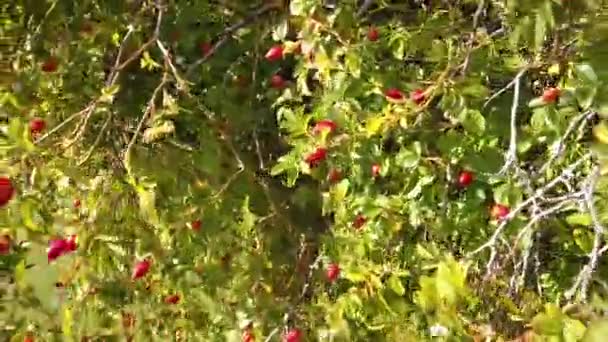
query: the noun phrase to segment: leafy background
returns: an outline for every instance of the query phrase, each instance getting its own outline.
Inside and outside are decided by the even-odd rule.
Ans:
[[[306,341],[420,341],[431,340],[602,341],[607,335],[606,228],[608,217],[606,171],[608,128],[604,122],[608,107],[608,6],[601,0],[324,1],[306,0],[250,2],[147,0],[70,2],[18,0],[2,6],[3,62],[1,104],[1,174],[10,177],[17,190],[15,198],[0,210],[0,229],[11,240],[10,252],[0,256],[2,337],[18,341],[28,337],[44,341],[226,341],[243,341],[245,332],[260,341],[280,340],[290,329],[299,329]],[[78,250],[49,263],[45,252],[51,237],[78,236]],[[131,279],[132,266],[144,257],[153,261],[149,274],[136,282]],[[337,123],[335,133],[311,134],[311,126],[325,118]],[[304,159],[319,146],[327,149],[327,157],[312,169]],[[557,104],[542,102],[543,91],[552,86],[562,90]],[[494,203],[510,207],[510,215],[499,221],[490,214]],[[47,127],[40,135],[31,135],[29,121],[43,117]],[[462,170],[474,172],[475,180],[468,188],[457,185]],[[329,281],[325,273],[330,262],[340,265],[339,280]],[[285,56],[270,62],[264,55],[279,43]],[[389,100],[384,93],[392,87],[403,92],[403,101]],[[417,105],[408,95],[417,89],[424,91],[426,101]],[[166,295],[180,295],[177,305],[165,304]],[[341,180],[327,179],[331,170],[340,170]],[[380,166],[379,176],[373,176],[372,165]],[[197,219],[203,224],[200,230],[192,229]],[[278,74],[284,84],[270,81]],[[46,73],[49,63],[58,70]],[[375,29],[379,39],[369,39]]]

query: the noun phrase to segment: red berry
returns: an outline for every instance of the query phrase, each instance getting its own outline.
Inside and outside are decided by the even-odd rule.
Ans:
[[[372,27],[374,26],[370,27],[367,34],[368,40],[372,41],[373,42],[377,41],[379,37],[379,32],[376,27]]]
[[[299,329],[295,328],[291,329],[284,335],[284,339],[283,337],[284,342],[300,342],[301,340],[301,332]]]
[[[385,96],[391,100],[399,101],[404,99],[404,95],[402,91],[396,88],[390,88],[385,91]]]
[[[505,218],[509,215],[510,211],[509,207],[506,206],[501,204],[496,204],[492,207],[491,211],[491,215],[494,219],[501,220]]]
[[[462,187],[466,187],[470,185],[474,180],[474,175],[472,172],[468,171],[463,171],[459,174],[458,181],[458,185],[460,185]]]
[[[311,168],[318,166],[321,162],[325,160],[327,156],[327,149],[321,147],[317,147],[316,150],[309,154],[305,159],[306,163],[308,163]]]
[[[338,278],[340,274],[340,268],[338,264],[336,263],[333,263],[329,264],[326,270],[326,275],[329,281],[332,282],[336,281]]]
[[[55,260],[59,257],[64,254],[68,251],[68,244],[67,240],[63,239],[54,239],[56,240],[51,240],[49,243],[49,247],[47,251],[47,258],[49,263]]]
[[[253,334],[250,330],[245,330],[242,336],[242,342],[255,342],[255,338]]]
[[[200,231],[200,230],[202,226],[202,221],[197,219],[191,222],[191,228],[195,231]]]
[[[42,64],[41,68],[43,72],[51,73],[56,71],[58,67],[58,60],[54,57],[50,57]]]
[[[283,46],[281,45],[273,45],[267,52],[265,56],[265,58],[269,61],[274,62],[272,61],[277,61],[283,58]]]
[[[367,220],[364,215],[358,214],[353,222],[353,227],[356,229],[361,229],[366,222]]]
[[[2,176],[4,177],[0,177],[0,207],[2,207],[8,203],[13,197],[15,190],[11,181],[10,178],[6,177]]]
[[[0,255],[5,255],[9,254],[11,245],[11,238],[9,235],[3,234],[5,235],[0,235]]]
[[[66,251],[68,252],[75,251],[77,248],[77,236],[75,235],[71,235],[66,241]]]
[[[44,119],[40,118],[35,118],[30,121],[29,126],[31,134],[36,134],[42,132],[46,127],[46,123]]]
[[[25,335],[23,342],[34,342],[35,340],[33,336],[29,335],[27,335],[26,337]]]
[[[423,104],[426,99],[426,95],[423,89],[416,89],[411,93],[410,98],[418,105]]]
[[[146,275],[148,272],[150,268],[151,264],[149,260],[145,259],[136,263],[133,269],[132,275],[132,279],[138,279]]]
[[[164,302],[167,304],[177,304],[180,300],[180,296],[176,294],[172,295],[170,295],[166,297],[165,296]]]
[[[330,183],[335,183],[341,180],[342,178],[342,174],[340,170],[332,168],[329,172],[327,178]]]
[[[209,42],[204,42],[199,45],[200,50],[203,55],[203,57],[205,57],[211,52],[212,46]]]
[[[552,88],[547,88],[543,93],[542,98],[543,102],[548,103],[552,103],[556,102],[560,95],[560,91],[558,88],[550,87]]]
[[[372,176],[373,177],[375,178],[379,176],[380,174],[381,168],[379,164],[375,163],[374,163],[371,168]]]
[[[276,89],[281,89],[285,87],[285,81],[281,75],[277,74],[276,74],[274,75],[273,75],[270,82],[271,86],[272,87]]]
[[[73,202],[74,209],[75,208],[80,208],[81,204],[81,200],[79,199],[75,199]]]
[[[323,119],[325,120],[321,120],[318,122],[316,124],[313,128],[313,134],[318,134],[324,131],[327,131],[328,133],[332,133],[336,130],[337,126],[332,120],[328,119]]]

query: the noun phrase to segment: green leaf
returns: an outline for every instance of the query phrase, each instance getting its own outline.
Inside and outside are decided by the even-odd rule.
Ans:
[[[574,68],[576,76],[586,85],[595,88],[599,83],[598,77],[592,67],[588,64],[576,64]]]
[[[544,313],[541,313],[534,317],[531,323],[534,332],[540,335],[545,335],[556,336],[562,334],[563,326],[563,321],[558,317],[550,316]]]
[[[570,225],[589,226],[593,223],[592,222],[591,216],[587,213],[576,213],[569,215],[566,218],[566,222]]]
[[[608,336],[608,319],[600,319],[602,320],[597,320],[590,323],[581,341],[584,342],[603,342],[606,340],[606,336]]]
[[[574,240],[577,246],[586,253],[590,253],[592,249],[593,245],[593,234],[589,231],[590,230],[577,228],[573,232]]]
[[[458,119],[463,126],[467,132],[477,135],[481,134],[485,131],[486,127],[486,122],[484,116],[477,110],[468,109],[462,111],[459,116]]]
[[[399,277],[395,275],[391,275],[388,280],[388,287],[396,293],[402,297],[405,293],[405,289],[403,286]]]

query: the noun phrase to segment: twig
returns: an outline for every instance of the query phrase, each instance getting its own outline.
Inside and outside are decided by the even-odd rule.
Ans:
[[[365,12],[367,12],[369,8],[373,5],[375,1],[373,0],[365,0],[361,6],[360,7],[356,14],[357,17],[361,17]]]
[[[538,177],[544,173],[548,168],[552,166],[554,162],[562,156],[565,149],[565,142],[575,129],[581,122],[586,123],[590,119],[597,113],[594,112],[585,112],[580,114],[571,121],[564,134],[560,138],[554,145],[551,152],[551,157],[541,167],[535,174],[534,178]]]
[[[500,223],[489,240],[468,255],[468,259],[484,250],[489,248],[491,252],[491,256],[486,266],[489,272],[497,254],[496,247],[496,242],[503,232],[509,222],[520,212],[537,199],[541,197],[549,190],[561,182],[565,179],[572,177],[572,172],[577,168],[591,156],[590,152],[573,163],[558,176],[551,181],[535,191],[533,195],[521,203],[510,212]]]
[[[208,60],[220,47],[226,43],[231,34],[239,29],[244,27],[254,22],[260,16],[276,8],[276,4],[270,3],[262,6],[251,13],[246,17],[240,21],[233,25],[226,28],[221,35],[220,39],[216,42],[204,56],[193,63],[187,70],[186,75],[188,77],[194,72],[195,68]]]
[[[510,126],[510,141],[508,150],[505,158],[505,162],[502,168],[499,172],[499,174],[503,174],[513,165],[517,162],[517,111],[519,103],[520,89],[520,80],[523,73],[521,73],[514,79],[514,92],[511,111]]]
[[[148,117],[154,110],[156,98],[167,81],[168,75],[166,71],[165,72],[162,79],[159,85],[155,89],[141,118],[140,119],[136,129],[127,146],[125,151],[125,155],[128,156],[130,153],[137,139],[143,128],[144,123]]]
[[[91,156],[94,151],[99,144],[103,135],[104,135],[108,126],[111,121],[112,117],[112,113],[110,113],[107,118],[102,127],[93,144],[90,148],[85,155],[77,164],[79,166],[83,165]]]
[[[492,95],[485,101],[481,109],[485,109],[489,103],[501,95],[508,90],[526,73],[529,68],[530,67],[527,67],[518,72],[518,73],[513,80],[511,80],[508,84]]]
[[[79,116],[80,116],[86,112],[95,102],[96,101],[92,101],[89,105],[82,110],[78,112],[73,114],[67,118],[59,124],[54,127],[34,142],[34,144],[39,144],[53,134],[61,129]]]
[[[473,31],[471,32],[467,48],[465,59],[462,65],[462,74],[465,74],[469,65],[471,54],[472,56],[473,47],[475,40],[478,28],[479,17],[480,17],[482,12],[485,5],[485,0],[479,0],[479,3],[473,17]]]
[[[589,284],[594,271],[597,267],[599,256],[603,253],[602,250],[607,247],[600,249],[606,229],[600,221],[595,205],[593,196],[600,173],[600,166],[595,166],[588,179],[585,192],[585,202],[593,223],[594,237],[594,241],[592,249],[589,255],[589,262],[581,271],[577,277],[574,285],[564,294],[567,299],[571,299],[578,290],[580,294],[582,302],[586,302],[589,288]]]
[[[274,336],[275,335],[279,332],[280,329],[277,327],[275,328],[274,328],[264,341],[266,342],[270,342]]]

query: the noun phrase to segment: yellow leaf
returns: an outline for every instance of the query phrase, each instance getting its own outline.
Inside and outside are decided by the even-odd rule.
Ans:
[[[382,116],[377,116],[379,117],[374,117],[370,119],[366,122],[366,132],[368,137],[371,137],[381,132],[381,131],[386,120],[386,117]]]
[[[554,76],[559,74],[560,72],[560,66],[557,62],[549,67],[547,71],[549,75],[550,75]]]
[[[600,142],[604,144],[608,144],[608,126],[605,121],[600,123],[593,128],[593,133],[596,139]]]

